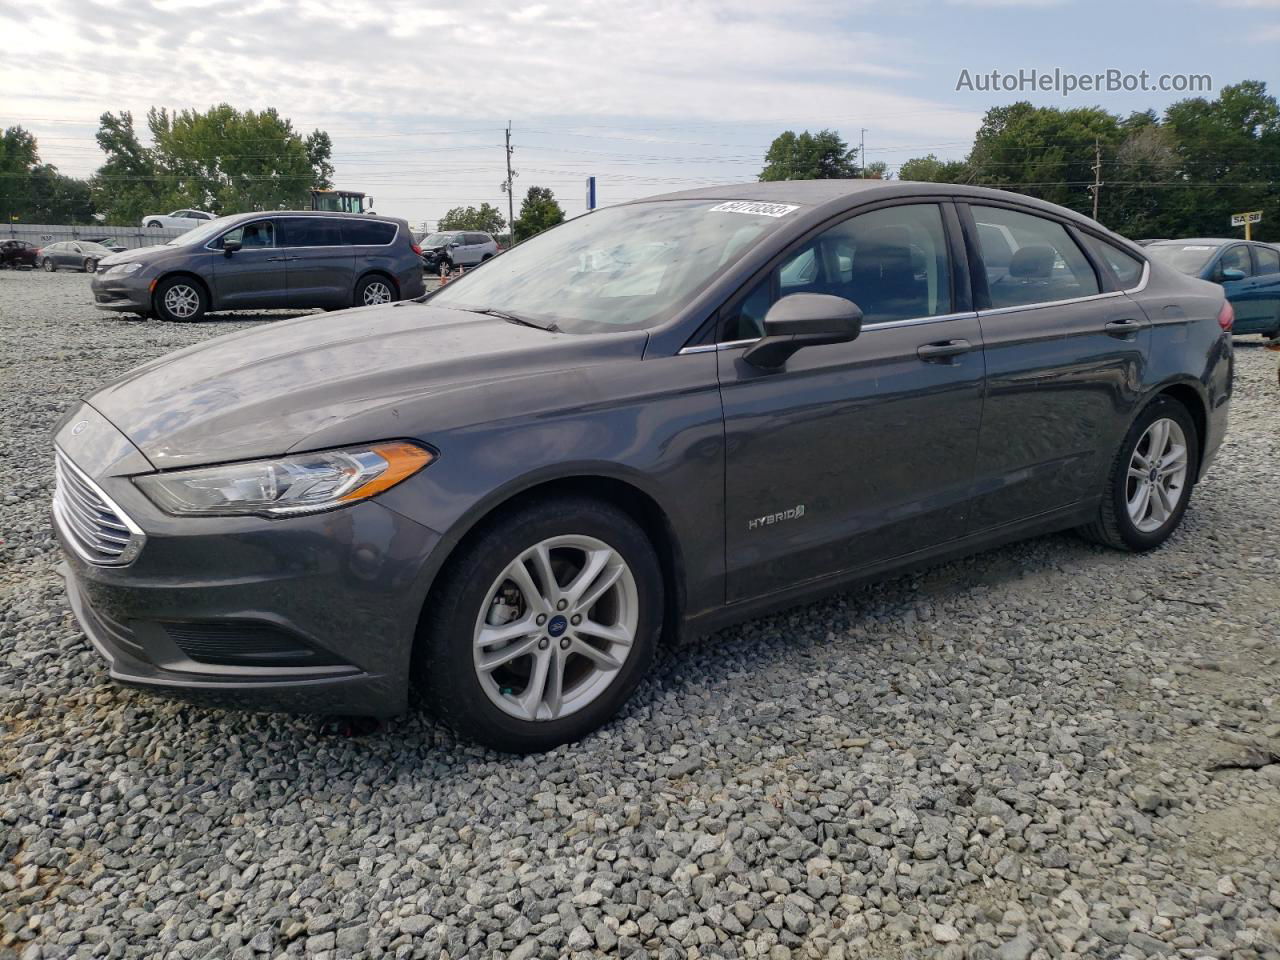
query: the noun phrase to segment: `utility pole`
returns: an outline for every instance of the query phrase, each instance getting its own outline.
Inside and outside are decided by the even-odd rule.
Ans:
[[[508,222],[511,245],[515,244],[514,231],[514,193],[513,180],[516,173],[512,170],[511,161],[513,150],[511,143],[511,124],[509,120],[505,133],[506,143],[505,148],[507,177],[502,187],[508,196],[509,218]]]
[[[861,141],[859,157],[859,165],[861,174],[865,179],[866,170],[865,147],[865,138],[866,128],[861,128]]]
[[[1093,193],[1092,215],[1094,220],[1098,221],[1100,192],[1103,183],[1101,179],[1102,162],[1101,155],[1100,139],[1095,136],[1095,162],[1092,168],[1095,175],[1094,183],[1089,188]]]

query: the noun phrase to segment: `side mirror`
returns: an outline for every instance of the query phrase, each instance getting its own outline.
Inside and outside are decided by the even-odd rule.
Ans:
[[[1222,282],[1235,281],[1246,279],[1246,273],[1242,270],[1235,268],[1224,268],[1218,271]]]
[[[231,239],[224,239],[222,246],[224,251],[224,255],[228,257],[242,248],[242,241]]]
[[[784,365],[791,355],[803,347],[852,341],[860,334],[863,316],[861,309],[854,303],[844,298],[822,294],[800,293],[782,297],[770,308],[764,320],[764,336],[742,355],[745,361],[762,369],[777,369]]]
[[[457,248],[463,245],[462,244],[461,241],[455,240],[449,243],[449,248]]]

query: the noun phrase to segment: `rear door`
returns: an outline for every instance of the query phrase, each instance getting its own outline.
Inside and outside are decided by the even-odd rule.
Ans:
[[[796,245],[723,310],[718,357],[726,436],[726,550],[728,599],[732,602],[775,592],[792,585],[866,567],[959,537],[965,527],[982,406],[983,359],[980,329],[969,300],[966,266],[950,204],[897,203],[851,217]],[[765,313],[780,296],[802,292],[834,294],[854,301],[864,310],[864,330],[854,342],[801,349],[778,370],[761,370],[743,359],[748,346],[760,336]]]
[[[334,307],[351,305],[354,287],[354,254],[351,246],[344,241],[340,221],[333,217],[281,217],[280,225],[282,249],[288,262],[288,290],[287,305],[291,307]]]
[[[288,282],[286,253],[277,245],[277,226],[274,218],[265,218],[236,226],[211,243],[214,255],[210,257],[216,309],[255,309],[284,307],[287,301]],[[224,242],[229,239],[240,240],[242,248],[230,254],[222,252]]]
[[[1101,474],[1110,461],[1136,408],[1151,328],[1142,309],[1125,295],[1111,269],[1088,255],[1066,223],[1037,211],[996,203],[958,204],[973,263],[974,288],[986,357],[987,385],[977,457],[977,493],[969,529],[975,533],[1062,510],[1098,492]]]

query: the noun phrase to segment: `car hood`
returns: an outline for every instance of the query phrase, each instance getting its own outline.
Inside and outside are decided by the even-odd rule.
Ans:
[[[471,406],[491,410],[494,392],[489,385],[617,360],[640,358],[647,338],[643,332],[573,335],[532,328],[491,317],[415,301],[316,315],[308,315],[217,338],[154,360],[127,373],[87,400],[133,442],[158,470],[275,455],[304,446],[307,437],[324,430],[327,437],[341,432],[343,421],[360,420],[360,428],[380,434],[353,437],[351,443],[413,435],[416,411],[430,409],[430,402],[461,389],[486,397]],[[415,410],[415,418],[400,418],[400,410]]]
[[[149,262],[178,253],[182,248],[161,244],[132,249],[126,249],[102,258],[99,262],[101,266],[108,267],[130,262]]]

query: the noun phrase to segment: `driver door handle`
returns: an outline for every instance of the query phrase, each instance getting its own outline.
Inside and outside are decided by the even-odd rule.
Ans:
[[[1127,337],[1137,333],[1141,327],[1140,321],[1130,318],[1123,318],[1107,322],[1104,327],[1105,330],[1109,335],[1117,337]]]
[[[919,346],[917,350],[917,357],[926,362],[933,362],[944,361],[968,352],[972,349],[972,344],[966,339],[954,339],[946,341],[932,343]]]

